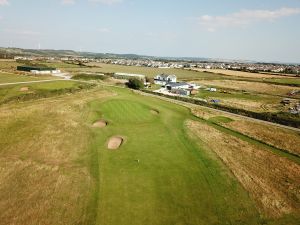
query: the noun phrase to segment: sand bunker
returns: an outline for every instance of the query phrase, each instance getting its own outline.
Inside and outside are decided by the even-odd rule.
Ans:
[[[151,109],[151,113],[155,115],[158,115],[159,113],[159,111],[155,109]]]
[[[103,128],[107,126],[108,123],[107,122],[103,120],[98,120],[100,121],[96,121],[93,125],[93,127],[99,128]]]
[[[19,89],[21,90],[19,91],[24,92],[29,91],[29,87],[23,87]]]
[[[122,145],[123,141],[124,141],[122,137],[118,136],[113,136],[115,137],[111,137],[108,142],[108,149],[112,150],[116,150],[117,149]]]

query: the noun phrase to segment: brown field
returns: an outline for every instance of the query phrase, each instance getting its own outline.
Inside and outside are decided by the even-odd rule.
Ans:
[[[191,109],[192,114],[193,114],[198,117],[203,119],[207,120],[214,117],[221,116],[225,116],[229,118],[234,120],[238,118],[237,117],[215,111],[199,106],[195,106],[189,106],[190,110]]]
[[[227,167],[228,167],[243,186],[250,194],[255,201],[262,214],[263,214],[269,217],[279,217],[288,214],[298,214],[300,211],[300,198],[299,194],[300,190],[299,184],[300,176],[300,165],[272,153],[261,147],[258,147],[230,135],[221,132],[203,123],[188,121],[186,124],[192,135],[198,137],[203,143],[207,147],[217,154]]]
[[[207,120],[218,117],[225,117],[230,119],[233,121],[229,122],[221,123],[221,125],[248,136],[273,146],[280,149],[285,150],[294,154],[300,155],[300,134],[299,132],[283,128],[268,124],[264,124],[263,122],[257,122],[250,119],[242,119],[238,116],[230,115],[226,113],[218,112],[198,106],[189,106],[189,107],[194,115],[200,118]]]
[[[260,112],[267,112],[265,111],[272,112],[276,112],[280,111],[281,104],[270,103],[264,102],[260,100],[261,101],[239,99],[233,98],[218,98],[221,100],[221,104],[224,105],[236,108],[243,109],[251,111]]]
[[[206,80],[202,80],[200,81],[195,81],[193,82],[209,86],[214,86],[223,88],[227,88],[237,90],[242,90],[266,94],[279,95],[286,95],[290,92],[294,90],[300,90],[300,88],[298,87],[292,87],[280,85],[276,85],[257,82],[238,81],[230,80],[212,80],[210,81]]]
[[[12,104],[1,106],[0,111],[0,185],[0,224],[58,224],[89,224],[89,219],[93,211],[87,209],[87,205],[91,205],[92,193],[95,186],[93,177],[91,175],[89,166],[90,154],[88,148],[90,141],[90,124],[85,124],[83,111],[84,102],[95,97],[100,99],[111,94],[103,91],[96,93],[78,93],[71,96],[38,101],[21,103],[16,105]]]
[[[238,77],[249,78],[285,78],[285,79],[289,77],[282,75],[265,74],[255,73],[254,73],[238,71],[229,70],[219,69],[193,69],[193,70],[202,72],[206,72],[205,71],[214,73],[218,74],[222,74],[230,76]],[[296,78],[292,78],[290,79],[294,79]]]
[[[264,142],[279,148],[290,152],[296,154],[300,156],[300,133],[295,131],[291,131],[286,129],[277,127],[256,122],[252,121],[244,120],[238,119],[240,120],[230,122],[223,125],[231,129],[247,135],[256,139]]]

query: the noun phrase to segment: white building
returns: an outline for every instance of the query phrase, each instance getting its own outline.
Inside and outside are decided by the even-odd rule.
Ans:
[[[175,75],[171,75],[161,74],[159,76],[158,74],[155,78],[154,76],[154,83],[160,85],[166,85],[168,83],[176,83],[177,81],[177,77]]]
[[[208,88],[205,90],[212,92],[216,92],[218,90],[215,88]]]
[[[34,74],[44,75],[53,74],[59,74],[62,72],[59,70],[31,70],[30,72]]]
[[[190,87],[191,86],[187,83],[181,82],[183,83],[169,83],[165,85],[165,87],[167,90],[171,90],[184,89],[189,89]]]

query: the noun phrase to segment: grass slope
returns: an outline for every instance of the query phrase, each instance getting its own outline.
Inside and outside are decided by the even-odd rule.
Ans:
[[[0,84],[3,83],[13,83],[18,82],[35,81],[49,79],[53,79],[53,77],[49,76],[38,76],[20,75],[10,73],[6,73],[0,72]]]
[[[255,207],[254,202],[236,179],[212,151],[191,133],[187,129],[184,125],[187,119],[194,119],[188,109],[155,98],[140,96],[126,89],[106,88],[47,99],[16,104],[12,103],[0,106],[0,119],[5,122],[0,124],[0,224],[91,224],[112,225],[117,224],[144,225],[203,224],[207,225],[224,224],[240,224],[247,225],[268,224],[269,220],[262,219]],[[111,151],[107,149],[107,142],[110,136],[121,135],[125,141],[119,150]],[[108,126],[102,129],[91,127],[93,123],[101,118],[108,122]],[[225,118],[214,118],[223,122]],[[51,88],[50,84],[45,84],[47,89]],[[151,110],[159,112],[155,114]],[[277,223],[272,221],[272,225]]]
[[[5,103],[12,101],[26,100],[39,98],[43,97],[47,97],[60,94],[74,92],[90,85],[72,81],[50,81],[52,82],[36,83],[26,84],[10,85],[0,86],[0,104]],[[22,88],[27,88],[27,91],[22,91]]]

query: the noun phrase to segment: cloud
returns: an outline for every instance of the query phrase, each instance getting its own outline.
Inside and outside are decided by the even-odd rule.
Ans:
[[[9,1],[7,0],[0,0],[0,6],[9,5]]]
[[[10,34],[21,36],[41,36],[42,34],[40,32],[29,30],[13,29],[4,29],[3,31]]]
[[[88,0],[91,2],[99,3],[107,5],[111,5],[121,3],[124,1],[122,0]]]
[[[209,32],[213,32],[220,28],[237,27],[244,27],[251,24],[259,22],[272,22],[283,17],[286,17],[294,15],[300,14],[300,8],[281,8],[277,10],[242,10],[238,12],[222,16],[216,16],[204,15],[198,18],[197,18],[201,26],[205,27]]]
[[[103,33],[109,33],[111,30],[108,28],[101,28],[97,30],[100,32]]]
[[[71,5],[75,4],[75,0],[62,0],[61,4],[62,3],[64,5]]]

